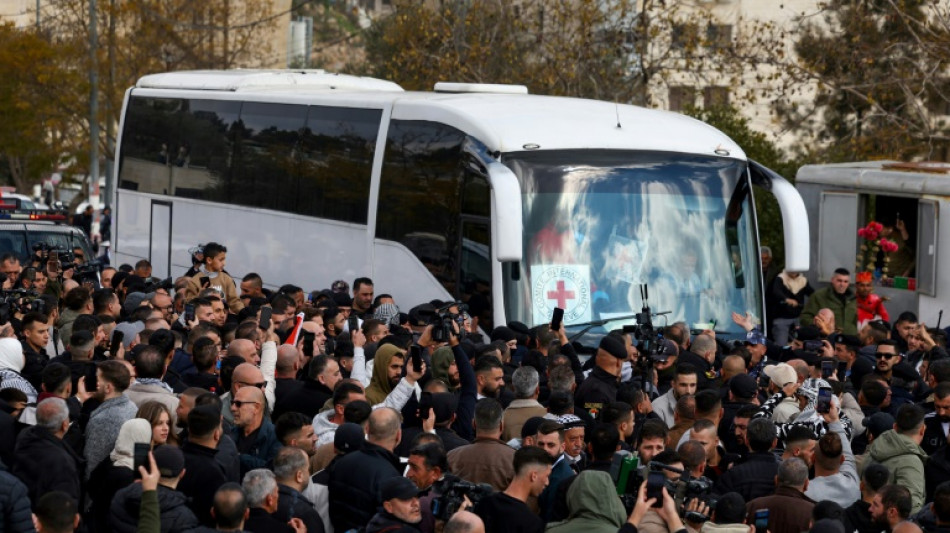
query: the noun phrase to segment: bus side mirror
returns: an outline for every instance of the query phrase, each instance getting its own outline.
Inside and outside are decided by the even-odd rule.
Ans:
[[[749,167],[753,184],[762,187],[772,193],[776,199],[782,215],[785,245],[785,270],[791,272],[808,272],[810,263],[809,255],[810,251],[809,219],[802,198],[794,186],[777,173],[749,159]]]
[[[503,262],[518,262],[522,260],[523,252],[523,232],[522,197],[520,184],[516,176],[509,168],[498,162],[493,162],[488,165],[488,175],[491,188],[492,214],[492,242],[496,260]]]

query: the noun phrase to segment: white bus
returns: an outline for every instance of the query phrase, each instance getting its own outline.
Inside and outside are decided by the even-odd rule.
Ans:
[[[683,115],[600,101],[532,95],[522,86],[439,83],[433,92],[406,92],[392,82],[312,71],[205,71],[146,75],[126,93],[117,154],[114,247],[117,264],[149,258],[156,276],[179,276],[190,266],[188,248],[214,240],[228,246],[228,268],[234,277],[257,271],[271,287],[290,282],[308,289],[328,287],[333,280],[370,276],[378,293],[390,293],[404,309],[432,299],[465,301],[484,328],[516,320],[530,325],[548,322],[554,307],[563,307],[568,326],[606,318],[608,330],[632,321],[624,317],[640,310],[639,284],[649,284],[650,304],[667,322],[716,323],[716,330],[738,334],[729,314],[747,311],[763,317],[763,291],[751,184],[765,185],[778,197],[784,215],[788,267],[802,272],[808,268],[808,225],[800,195],[783,178],[748,160],[740,147],[718,130]]]

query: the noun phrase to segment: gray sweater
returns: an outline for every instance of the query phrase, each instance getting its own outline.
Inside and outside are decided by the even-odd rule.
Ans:
[[[138,408],[128,397],[121,395],[119,397],[111,399],[105,401],[91,413],[86,430],[86,439],[84,451],[86,462],[86,479],[91,473],[99,463],[108,458],[116,443],[121,427],[126,421],[135,418]]]
[[[844,461],[837,473],[829,476],[816,477],[809,482],[805,495],[817,502],[825,499],[839,503],[845,509],[861,498],[860,487],[860,480],[857,472],[855,458],[852,452],[850,443],[844,431],[844,427],[840,421],[828,424],[829,431],[836,433],[841,438]]]

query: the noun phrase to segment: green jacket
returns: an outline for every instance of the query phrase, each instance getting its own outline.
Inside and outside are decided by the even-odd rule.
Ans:
[[[589,533],[616,533],[627,517],[623,506],[616,494],[616,488],[607,472],[585,471],[578,475],[566,494],[569,513],[569,520],[551,523],[546,528],[547,532],[566,533],[580,532]]]
[[[808,299],[800,316],[800,325],[813,325],[813,319],[821,309],[828,308],[835,314],[835,327],[841,329],[842,333],[848,335],[857,335],[857,309],[856,298],[851,287],[849,287],[843,297],[836,294],[831,286],[816,290]]]
[[[912,498],[913,514],[917,513],[923,506],[925,494],[925,483],[924,464],[927,459],[927,455],[918,444],[908,437],[893,430],[887,430],[872,442],[869,448],[869,456],[872,461],[883,465],[888,468],[890,475],[889,482],[906,487],[910,492]]]

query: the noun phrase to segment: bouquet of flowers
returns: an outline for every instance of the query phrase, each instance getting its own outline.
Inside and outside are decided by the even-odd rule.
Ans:
[[[897,251],[898,245],[894,242],[880,236],[884,228],[880,222],[871,221],[864,227],[859,229],[857,233],[859,237],[863,238],[866,242],[860,245],[860,250],[856,263],[856,270],[859,272],[864,271],[873,272],[877,270],[878,258],[878,253],[883,253],[883,257],[880,263],[881,278],[886,280],[888,271],[889,253]]]

